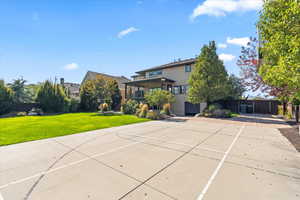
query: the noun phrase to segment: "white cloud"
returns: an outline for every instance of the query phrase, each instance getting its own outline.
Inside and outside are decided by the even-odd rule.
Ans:
[[[130,33],[139,31],[140,30],[134,27],[130,27],[130,28],[124,30],[118,33],[118,38],[121,38],[125,36],[126,35],[130,34]]]
[[[72,64],[68,64],[63,67],[65,70],[75,70],[79,68],[79,65],[76,63],[70,63]]]
[[[203,15],[214,16],[218,17],[219,16],[226,16],[227,13],[235,12],[240,11],[246,11],[257,10],[261,8],[263,4],[263,0],[205,0],[203,3],[198,5],[194,10],[190,17],[191,20],[193,20],[199,16]]]
[[[237,38],[233,38],[227,37],[227,43],[230,44],[241,46],[247,46],[250,41],[250,38],[248,37]]]
[[[220,54],[219,57],[219,59],[225,62],[231,61],[235,59],[235,56],[234,56],[230,54]]]
[[[218,48],[224,49],[227,48],[227,44],[221,43],[219,43],[218,46]]]

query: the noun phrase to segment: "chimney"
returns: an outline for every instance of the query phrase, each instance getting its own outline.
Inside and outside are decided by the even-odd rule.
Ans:
[[[60,84],[63,85],[64,85],[64,78],[60,78]]]

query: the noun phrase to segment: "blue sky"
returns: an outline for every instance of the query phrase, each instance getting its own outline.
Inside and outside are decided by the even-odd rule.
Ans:
[[[217,50],[224,62],[228,72],[238,74],[239,70],[235,63],[240,53],[241,45],[247,41],[247,37],[255,35],[255,25],[258,15],[258,10],[261,5],[261,0],[75,0],[42,0],[2,0],[0,7],[0,78],[8,82],[21,76],[32,83],[55,77],[64,77],[67,82],[80,82],[85,74],[89,70],[116,75],[123,75],[128,76],[141,69],[171,62],[179,58],[183,59],[193,57],[200,52],[200,48],[211,40],[215,40],[222,47]]]

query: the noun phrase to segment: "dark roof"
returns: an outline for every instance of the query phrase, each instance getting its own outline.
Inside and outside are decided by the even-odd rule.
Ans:
[[[150,68],[136,72],[137,73],[139,74],[142,73],[150,71],[163,69],[168,68],[175,67],[181,65],[188,64],[192,64],[196,62],[196,58],[189,58],[191,59],[180,60],[166,64]]]
[[[162,79],[165,79],[165,81],[170,82],[175,82],[174,80],[164,77],[155,77],[157,78],[152,78],[137,80],[126,82],[125,84],[131,85],[132,84],[138,83],[149,82],[162,81]]]

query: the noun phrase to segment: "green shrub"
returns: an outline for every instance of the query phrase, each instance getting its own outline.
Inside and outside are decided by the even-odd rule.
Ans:
[[[138,110],[137,108],[135,114],[138,118],[141,112],[141,109],[138,108]]]
[[[69,110],[69,101],[64,91],[60,85],[58,84],[53,83],[47,80],[43,83],[39,89],[36,100],[40,105],[43,111],[51,113],[64,112],[68,112]]]
[[[139,115],[140,118],[145,118],[149,109],[148,105],[146,104],[145,103],[142,107],[140,112]]]
[[[212,113],[211,117],[212,115],[212,117],[221,118],[227,118],[231,117],[231,112],[230,110],[222,109],[215,109]]]
[[[135,114],[137,109],[138,109],[139,104],[134,100],[130,100],[126,101],[123,105],[122,103],[121,109],[121,113],[122,112],[125,114]]]
[[[4,83],[2,84],[0,84],[0,114],[4,114],[10,112],[13,100],[13,94],[12,90],[4,85]]]
[[[221,109],[222,108],[220,104],[211,104],[210,106],[209,104],[208,111],[211,112],[212,112],[218,109]]]
[[[289,110],[288,109],[286,116],[285,114],[285,118],[289,120],[293,118],[292,112]]]
[[[107,103],[102,103],[101,105],[100,103],[99,109],[101,112],[105,112],[109,110],[109,107]]]
[[[152,91],[151,91],[145,95],[145,98],[147,102],[150,106],[155,106],[159,109],[161,109],[162,108],[164,104],[171,103],[175,101],[175,97],[174,96],[171,92],[164,90],[154,90]]]
[[[160,115],[158,111],[149,110],[147,113],[146,118],[154,120],[158,120],[161,119]]]
[[[283,112],[283,107],[284,106],[280,105],[278,107],[278,115],[282,115],[282,117],[284,113]]]
[[[70,101],[69,112],[78,112],[79,108],[79,106],[80,102],[76,99],[71,99]]]

